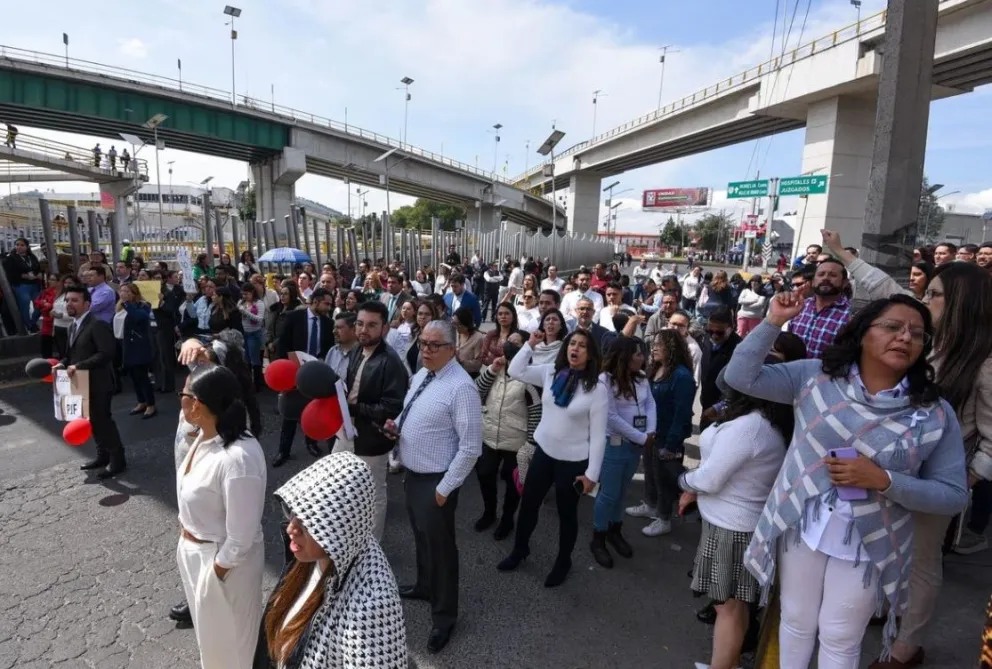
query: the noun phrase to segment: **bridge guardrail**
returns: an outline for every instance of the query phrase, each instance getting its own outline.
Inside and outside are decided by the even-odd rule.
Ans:
[[[322,128],[328,128],[375,142],[393,148],[397,148],[418,157],[482,177],[490,181],[511,185],[512,181],[498,174],[481,169],[441,155],[359,127],[286,106],[248,96],[237,96],[233,104],[231,92],[164,76],[111,66],[91,61],[4,45],[0,45],[0,59],[22,61],[122,79],[135,83],[148,84],[187,94],[194,95],[229,104],[235,109],[240,107],[253,111],[268,113],[300,123],[306,123]]]
[[[92,149],[67,144],[34,136],[17,133],[15,140],[15,150],[23,150],[50,158],[61,160],[67,160],[106,171],[111,176],[117,175],[121,178],[125,178],[129,175],[137,174],[147,179],[148,171],[147,161],[131,157],[131,165],[127,166],[120,162],[116,163],[115,169],[111,169],[109,159],[105,152],[101,156],[100,166],[95,165]]]
[[[686,96],[585,141],[579,143],[562,152],[555,155],[555,160],[572,155],[596,144],[639,127],[652,123],[666,116],[685,110],[735,88],[756,80],[762,76],[815,54],[823,50],[854,39],[885,26],[886,12],[882,11],[876,14],[865,17],[859,21],[834,31],[827,35],[798,46],[790,51]],[[549,161],[546,161],[511,179],[510,183],[518,188]],[[953,0],[940,0],[941,5]]]

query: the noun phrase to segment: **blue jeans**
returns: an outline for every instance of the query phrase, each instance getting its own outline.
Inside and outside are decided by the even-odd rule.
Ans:
[[[30,330],[37,322],[41,311],[35,310],[32,317],[31,309],[33,300],[37,298],[41,291],[37,284],[29,283],[31,284],[21,284],[14,286],[15,296],[24,329]]]
[[[248,361],[251,366],[257,367],[262,365],[261,351],[262,347],[262,331],[259,330],[251,332],[244,332],[245,350]]]
[[[610,523],[621,523],[627,489],[639,465],[642,447],[624,439],[620,446],[612,446],[607,442],[599,480],[599,487],[594,508],[594,530],[599,531],[607,531]]]
[[[637,300],[641,298],[645,293],[643,284],[635,284],[633,292],[633,299]]]

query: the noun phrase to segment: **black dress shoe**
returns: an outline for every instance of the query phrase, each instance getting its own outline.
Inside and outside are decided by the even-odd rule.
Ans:
[[[508,517],[504,516],[499,523],[493,534],[495,540],[500,541],[508,537],[512,532],[514,528],[514,522],[512,516]]]
[[[277,468],[283,465],[290,458],[289,454],[280,453],[272,460],[272,467]]]
[[[496,521],[495,514],[484,513],[475,523],[474,528],[478,533],[486,530],[492,526]]]
[[[188,604],[185,602],[180,603],[170,609],[169,618],[177,622],[192,624],[192,619]]]
[[[499,571],[512,571],[516,569],[522,561],[526,559],[529,554],[529,549],[525,552],[519,553],[515,550],[514,550],[496,566]]]
[[[695,613],[698,621],[708,625],[714,625],[716,621],[717,614],[716,614],[714,602],[712,601],[701,609]]]
[[[399,594],[401,598],[405,599],[421,601],[429,601],[429,596],[423,592],[415,585],[406,585],[402,586],[399,586]]]
[[[99,457],[80,466],[80,469],[85,471],[87,470],[102,469],[111,463],[109,457]]]
[[[126,471],[127,467],[126,462],[121,462],[117,463],[112,463],[108,468],[97,475],[99,479],[107,479],[112,478]]]
[[[308,452],[315,457],[321,457],[322,453],[318,444],[316,441],[306,440],[305,442],[305,446]]]
[[[430,633],[427,644],[427,648],[430,653],[438,653],[446,646],[450,639],[453,628],[453,626],[446,628],[433,627]]]
[[[129,415],[137,415],[142,413],[146,410],[143,406],[142,408],[135,408],[129,411]]]

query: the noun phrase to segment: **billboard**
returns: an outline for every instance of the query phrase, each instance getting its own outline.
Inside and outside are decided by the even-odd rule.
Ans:
[[[710,198],[710,190],[707,186],[697,188],[669,188],[645,190],[642,197],[642,208],[646,210],[656,210],[683,207],[703,207],[708,206]]]

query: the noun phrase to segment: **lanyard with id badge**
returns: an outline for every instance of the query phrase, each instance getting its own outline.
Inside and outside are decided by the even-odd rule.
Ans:
[[[642,432],[646,432],[647,426],[647,416],[639,414],[633,417],[632,426],[636,429]],[[620,446],[622,443],[622,437],[618,436],[611,436],[609,442],[611,446]],[[636,388],[636,381],[633,385],[633,390],[636,409],[639,413],[640,409],[639,399]]]

